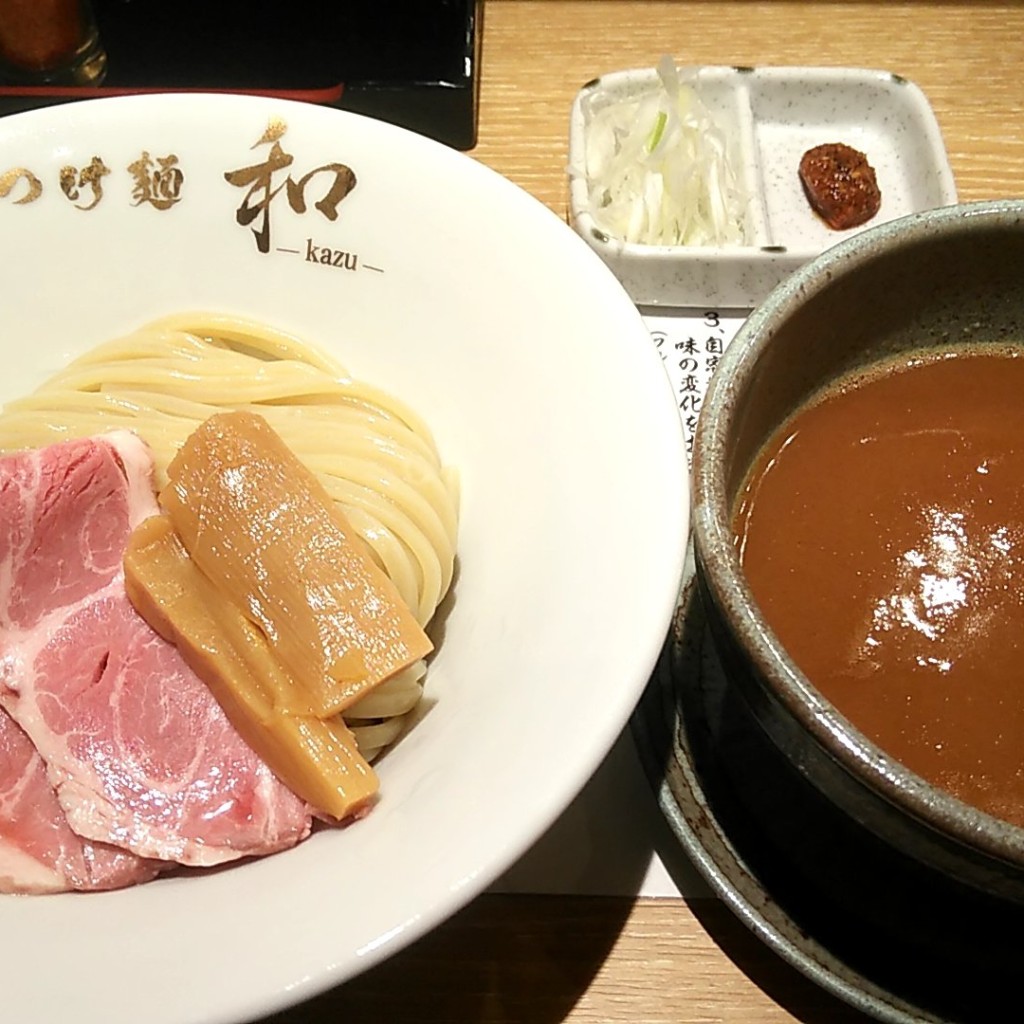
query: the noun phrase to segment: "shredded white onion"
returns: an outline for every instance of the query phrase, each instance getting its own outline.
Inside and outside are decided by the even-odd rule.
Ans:
[[[743,243],[746,199],[731,161],[728,138],[701,99],[695,71],[678,72],[671,57],[663,57],[657,69],[662,88],[637,97],[594,107],[590,114],[585,141],[585,168],[590,212],[599,228],[626,242],[657,245],[718,246]]]

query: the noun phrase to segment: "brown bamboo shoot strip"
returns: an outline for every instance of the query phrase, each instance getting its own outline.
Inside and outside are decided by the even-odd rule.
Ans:
[[[225,601],[211,582],[188,557],[167,516],[152,516],[133,532],[125,557],[125,582],[130,601],[156,631],[176,645],[189,665],[209,687],[240,735],[290,789],[320,812],[340,820],[365,812],[378,791],[377,775],[359,752],[352,733],[340,718],[323,720],[312,715],[287,714],[278,707],[280,692],[294,686],[275,659],[264,636],[233,604]]]
[[[263,632],[292,677],[306,690],[305,699],[321,718],[340,712],[387,677],[428,654],[433,646],[387,575],[373,561],[354,530],[310,470],[303,465],[261,416],[243,411],[212,415],[191,434],[168,468],[169,482],[159,497],[192,560]]]

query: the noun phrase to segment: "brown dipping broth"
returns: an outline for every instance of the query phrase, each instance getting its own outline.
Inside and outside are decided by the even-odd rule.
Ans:
[[[1024,689],[1017,680],[1024,663],[1024,348],[980,347],[913,353],[840,381],[795,412],[757,455],[740,495],[732,524],[744,571],[766,621],[809,681],[870,739],[915,772],[975,807],[1024,826]]]

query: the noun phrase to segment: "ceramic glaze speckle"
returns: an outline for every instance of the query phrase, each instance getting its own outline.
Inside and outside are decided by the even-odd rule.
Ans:
[[[987,815],[922,780],[866,739],[813,688],[773,636],[754,601],[734,548],[732,518],[737,489],[757,450],[779,424],[813,392],[845,372],[922,345],[1018,340],[1024,321],[1024,204],[1018,201],[969,204],[919,213],[880,226],[831,248],[782,284],[751,316],[726,351],[706,395],[694,443],[694,540],[698,569],[710,602],[712,629],[724,660],[762,725],[780,749],[827,798],[875,834],[934,869],[988,893],[1024,906],[1024,831]],[[808,620],[814,620],[816,595],[808,595]]]
[[[701,94],[723,129],[733,138],[743,184],[749,195],[746,245],[724,248],[637,245],[593,234],[594,217],[588,212],[584,160],[587,124],[593,110],[660,88],[654,69],[614,72],[588,83],[575,98],[570,123],[570,211],[573,224],[616,273],[636,303],[654,305],[712,304],[752,308],[793,271],[844,237],[907,214],[956,203],[956,189],[938,126],[926,97],[916,85],[890,72],[876,70],[772,67],[758,68],[704,67],[697,70]],[[801,155],[812,146],[839,141],[862,151],[875,169],[882,195],[882,209],[867,225],[840,233],[831,229],[813,212],[803,193],[797,171]]]

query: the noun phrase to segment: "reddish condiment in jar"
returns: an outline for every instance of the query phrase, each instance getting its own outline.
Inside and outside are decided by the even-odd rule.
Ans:
[[[11,67],[28,72],[43,72],[59,66],[70,59],[83,41],[85,25],[80,0],[4,0],[0,5],[0,58]]]

